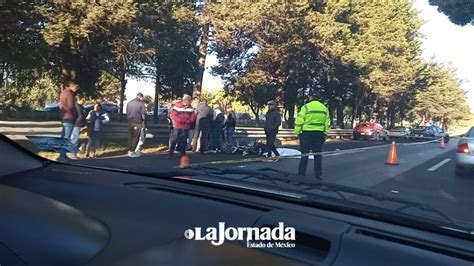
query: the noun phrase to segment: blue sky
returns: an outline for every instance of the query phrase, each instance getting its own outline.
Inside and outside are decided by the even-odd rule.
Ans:
[[[423,56],[427,61],[432,59],[436,61],[450,66],[456,69],[457,78],[462,80],[462,87],[467,91],[470,107],[474,112],[474,25],[469,25],[461,27],[450,22],[447,16],[438,12],[436,7],[428,4],[428,0],[414,0],[414,7],[419,11],[424,24],[419,31],[424,35],[422,42]],[[206,71],[204,75],[203,86],[203,90],[213,90],[222,88],[222,82],[219,77],[215,77],[210,74],[210,68],[218,63],[215,55],[210,54],[207,58],[206,63]],[[128,99],[133,99],[137,92],[140,91],[146,94],[154,95],[152,83],[134,81],[130,80],[128,84],[126,93]]]

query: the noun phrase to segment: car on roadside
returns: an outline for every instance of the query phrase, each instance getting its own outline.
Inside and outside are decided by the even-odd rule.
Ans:
[[[392,138],[403,138],[408,139],[410,136],[411,132],[411,128],[402,126],[398,126],[400,127],[395,127],[389,130],[389,137]]]
[[[120,109],[118,105],[114,103],[106,102],[105,103],[101,103],[102,109],[106,112],[110,114],[118,114]],[[88,114],[92,109],[93,111],[94,107],[95,103],[91,103],[84,105],[84,109]]]
[[[104,110],[110,114],[118,114],[120,109],[119,105],[115,103],[110,102],[106,102],[101,104],[103,109]]]
[[[474,171],[474,127],[471,127],[469,131],[465,134],[463,134],[458,142],[456,149],[455,162],[455,173],[458,177],[464,174],[468,171]]]
[[[43,109],[44,112],[58,112],[60,111],[59,104],[59,103],[55,102],[57,103],[53,103],[45,106]]]
[[[389,134],[388,132],[381,124],[372,122],[363,122],[358,124],[357,124],[353,131],[353,136],[354,140],[365,139],[370,140],[374,139],[375,140],[388,140],[389,138]]]
[[[162,118],[166,118],[168,115],[168,108],[159,108],[158,111],[158,117]],[[154,109],[148,112],[147,111],[147,115],[153,116],[154,114]]]
[[[412,139],[437,139],[443,137],[445,143],[448,143],[450,138],[449,139],[449,134],[448,134],[441,128],[435,125],[431,125],[427,126],[419,127],[412,129],[411,134]]]
[[[236,117],[237,121],[248,120],[250,121],[252,118],[250,114],[248,113],[244,113],[238,112],[237,114],[236,112]]]
[[[84,107],[84,109],[87,114],[94,109],[94,103],[88,103],[90,104],[85,104]]]

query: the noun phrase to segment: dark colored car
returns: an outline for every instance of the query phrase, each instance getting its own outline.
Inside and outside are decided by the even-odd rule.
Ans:
[[[118,114],[120,109],[119,105],[118,105],[114,103],[102,103],[102,108],[107,112],[111,114]]]
[[[435,125],[430,125],[428,126],[420,127],[412,129],[411,135],[414,139],[419,138],[425,138],[434,139],[444,137],[444,139],[445,143],[449,142],[449,136],[448,134],[444,132],[444,130]]]
[[[368,139],[368,140],[372,139],[379,140],[381,139],[388,140],[389,137],[387,129],[386,131],[383,126],[378,123],[367,123],[363,122],[365,123],[360,123],[354,128],[353,135],[354,140],[364,139]]]
[[[238,121],[241,120],[250,120],[252,119],[250,115],[251,114],[245,113],[236,113],[236,118]]]
[[[158,108],[158,117],[165,118],[168,116],[168,108],[162,107],[164,108]],[[150,110],[152,111],[147,112],[147,115],[153,116],[154,114],[154,109]]]
[[[102,103],[102,110],[110,114],[118,114],[120,109],[118,105],[114,103]],[[94,103],[90,103],[92,104],[88,104],[84,105],[84,108],[87,114],[88,113],[94,108]]]

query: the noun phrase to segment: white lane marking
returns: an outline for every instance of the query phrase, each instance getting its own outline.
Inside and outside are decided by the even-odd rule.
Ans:
[[[433,166],[427,169],[427,171],[435,171],[442,166],[452,160],[449,158],[447,158]]]
[[[443,190],[441,190],[440,194],[445,198],[453,202],[456,202],[457,201],[455,197],[452,195],[448,193]]]

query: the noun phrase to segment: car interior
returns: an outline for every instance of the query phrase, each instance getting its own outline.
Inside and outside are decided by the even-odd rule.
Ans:
[[[0,222],[0,265],[365,265],[472,265],[474,261],[474,239],[453,236],[365,217],[362,212],[358,215],[311,206],[274,194],[201,182],[190,177],[146,176],[124,171],[56,163],[38,157],[3,136],[0,139],[0,150],[4,159],[0,161],[0,203],[2,215]],[[203,227],[216,227],[220,221],[229,226],[256,227],[277,226],[280,221],[296,229],[295,248],[268,248],[258,249],[246,248],[245,241],[228,241],[217,247],[207,241],[186,239],[184,233],[188,228]]]

